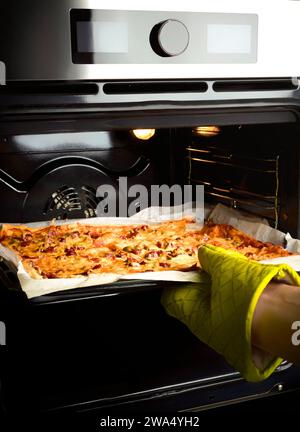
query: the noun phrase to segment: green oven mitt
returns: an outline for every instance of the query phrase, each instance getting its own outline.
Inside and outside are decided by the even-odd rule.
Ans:
[[[181,286],[177,288],[169,288],[164,290],[161,301],[168,314],[180,320],[203,342],[225,357],[228,363],[241,373],[246,380],[254,382],[262,380],[268,377],[283,360],[279,358],[274,359],[267,352],[259,368],[253,358],[253,348],[251,344],[251,328],[254,311],[260,296],[265,288],[271,280],[278,280],[295,285],[300,285],[300,278],[296,272],[287,265],[267,265],[252,261],[238,253],[209,245],[205,245],[199,249],[199,258],[202,269],[202,282]]]

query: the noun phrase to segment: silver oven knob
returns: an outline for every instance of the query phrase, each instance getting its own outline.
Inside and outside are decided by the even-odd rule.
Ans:
[[[184,52],[188,46],[189,42],[189,33],[187,27],[180,21],[173,19],[169,19],[155,25],[152,30],[150,34],[150,43],[152,48],[157,55],[164,57],[171,57],[176,56]]]

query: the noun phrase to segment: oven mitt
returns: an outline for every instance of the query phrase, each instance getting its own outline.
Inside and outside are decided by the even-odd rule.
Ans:
[[[251,328],[254,311],[260,296],[265,288],[271,280],[278,280],[295,285],[300,285],[300,277],[292,268],[285,264],[280,265],[262,264],[248,259],[239,253],[210,245],[204,245],[199,250],[199,258],[202,269],[201,276],[202,282],[185,285],[178,288],[169,288],[164,290],[161,301],[168,314],[180,320],[203,342],[225,357],[226,361],[243,375],[247,381],[257,382],[267,378],[283,360],[272,356],[266,352],[263,356],[262,365],[259,369],[253,359],[254,350],[251,344]]]

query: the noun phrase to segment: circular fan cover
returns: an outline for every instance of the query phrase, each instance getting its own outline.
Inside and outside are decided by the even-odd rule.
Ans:
[[[56,218],[63,219],[72,218],[72,214],[80,212],[82,216],[87,218],[96,216],[96,210],[99,200],[96,196],[96,189],[86,185],[79,187],[68,186],[66,185],[53,192],[44,210],[44,214],[49,216],[50,220],[54,214]]]
[[[28,192],[23,203],[23,222],[58,219],[72,219],[87,218],[96,216],[97,205],[103,198],[96,196],[97,187],[106,184],[115,186],[112,179],[102,172],[94,167],[69,165],[60,167],[50,172],[38,179]]]

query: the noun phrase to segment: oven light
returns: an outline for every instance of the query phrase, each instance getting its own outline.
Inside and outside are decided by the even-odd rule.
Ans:
[[[148,140],[153,137],[156,131],[155,129],[136,129],[131,131],[133,135],[137,138],[141,140]]]
[[[220,127],[216,126],[200,126],[193,129],[193,134],[205,137],[211,137],[215,136],[219,134],[221,130]]]

